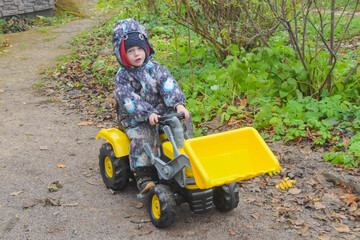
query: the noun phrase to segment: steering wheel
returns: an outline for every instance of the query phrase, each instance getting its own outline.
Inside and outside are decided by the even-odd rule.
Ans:
[[[166,121],[167,120],[168,120],[175,116],[176,117],[181,120],[182,119],[186,118],[185,117],[185,114],[183,113],[173,113],[169,114],[163,115],[158,119],[159,123],[165,123]]]

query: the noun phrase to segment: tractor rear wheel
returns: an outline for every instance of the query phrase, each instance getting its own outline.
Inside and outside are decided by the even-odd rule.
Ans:
[[[213,198],[214,196],[214,203],[218,210],[222,212],[226,212],[230,211],[235,208],[236,208],[239,202],[239,191],[236,185],[236,182],[232,182],[234,183],[227,184],[217,187],[216,188],[215,186]]]
[[[159,184],[149,190],[148,199],[147,197],[148,202],[147,206],[151,220],[154,225],[159,228],[165,228],[170,226],[174,222],[176,213],[176,204],[173,193],[171,192],[170,188],[164,185]]]
[[[128,185],[130,176],[129,171],[129,164],[128,157],[124,157],[116,158],[112,147],[108,142],[100,147],[99,160],[100,172],[102,176],[103,180],[107,187],[112,189],[116,191],[125,189],[124,188]]]

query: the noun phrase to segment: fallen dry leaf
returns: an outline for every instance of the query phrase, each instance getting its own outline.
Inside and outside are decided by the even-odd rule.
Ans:
[[[343,199],[346,204],[349,205],[356,201],[357,199],[356,195],[354,194],[346,193],[348,194],[345,194],[339,197],[342,199]]]
[[[96,127],[101,128],[105,128],[107,125],[103,123],[98,123],[96,126]]]
[[[301,230],[300,234],[304,237],[308,236],[310,234],[308,230],[309,230],[309,227],[306,226]]]
[[[143,203],[141,202],[137,202],[136,204],[136,208],[139,209],[141,209],[143,207]]]
[[[37,200],[33,202],[26,202],[22,204],[22,207],[25,209],[27,209],[34,206],[40,202],[40,200]]]
[[[319,234],[318,237],[319,240],[330,240],[330,237],[328,235],[324,234]]]
[[[293,195],[295,195],[299,194],[302,190],[297,188],[291,188],[288,192]]]
[[[331,192],[332,193],[325,193],[323,197],[322,196],[323,201],[324,201],[331,204],[339,204],[341,201],[337,195],[335,193]]]
[[[216,117],[210,121],[199,124],[203,127],[207,127],[211,129],[217,129],[223,126],[222,125],[222,124],[220,120]]]
[[[78,203],[66,204],[62,204],[63,207],[73,207],[78,206],[81,204],[77,202]]]
[[[256,198],[251,198],[243,200],[247,203],[252,203],[256,201]]]
[[[344,146],[347,146],[349,144],[350,140],[350,138],[344,138],[342,144],[343,142]]]
[[[47,198],[40,201],[44,203],[44,206],[61,206],[61,204],[60,200],[58,200],[50,198]]]
[[[277,207],[276,209],[280,212],[288,212],[291,210],[289,208],[281,207]]]
[[[88,122],[82,122],[77,125],[80,126],[84,126],[91,125],[94,123],[90,121],[86,121]]]
[[[40,150],[48,150],[48,146],[44,145],[45,146],[40,146]]]
[[[355,202],[354,202],[350,205],[349,212],[353,212],[357,210],[358,206],[359,205]]]
[[[346,235],[342,236],[345,237],[343,238],[349,240],[360,239],[358,237],[353,234],[349,234],[351,235]]]
[[[5,91],[5,89],[0,89],[0,93],[4,93]]]
[[[327,221],[327,217],[326,216],[318,215],[313,215],[312,217],[316,219],[323,220],[323,221]]]
[[[13,196],[16,196],[24,192],[25,191],[18,191],[17,192],[13,192],[9,195]]]
[[[281,199],[275,198],[273,199],[272,199],[271,203],[274,203],[272,204],[277,203],[281,202]]]
[[[55,192],[59,190],[59,188],[62,188],[62,183],[59,181],[55,181],[53,182],[49,182],[47,186],[49,192]]]
[[[60,168],[66,168],[66,165],[62,164],[58,164],[57,167]]]
[[[307,184],[311,185],[311,186],[316,184],[316,182],[312,179],[311,179],[305,183],[307,183]]]
[[[229,233],[231,236],[237,235],[236,234],[234,230],[230,230]]]
[[[355,210],[357,211],[351,212],[351,215],[356,217],[359,218],[360,218],[360,209]],[[360,227],[359,228],[360,230]]]
[[[252,216],[255,220],[259,220],[259,215],[255,214],[252,214]]]
[[[151,222],[150,218],[149,220],[142,219],[140,220],[130,220],[131,223],[136,223],[137,224],[142,223],[146,223]]]
[[[302,219],[298,219],[294,221],[293,224],[297,226],[301,226],[305,225],[305,221]]]
[[[91,184],[92,185],[100,185],[101,183],[100,182],[93,179],[89,179],[88,181],[87,179],[87,183]]]
[[[337,220],[345,219],[348,218],[344,215],[339,213],[333,213],[331,216],[331,218]]]
[[[240,102],[240,106],[246,106],[248,102],[248,99],[241,99]]]
[[[344,224],[340,223],[334,223],[332,224],[335,230],[339,232],[343,232],[347,233],[351,231],[350,230],[348,226]]]
[[[151,230],[144,230],[139,234],[137,235],[139,236],[143,236],[151,234],[153,231]]]
[[[326,208],[325,204],[324,204],[320,202],[315,202],[314,207],[316,210],[325,209]]]

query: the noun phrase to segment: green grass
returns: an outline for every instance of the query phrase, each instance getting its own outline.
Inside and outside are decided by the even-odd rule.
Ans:
[[[45,38],[44,41],[52,41],[56,39],[56,37],[52,37],[48,38]]]

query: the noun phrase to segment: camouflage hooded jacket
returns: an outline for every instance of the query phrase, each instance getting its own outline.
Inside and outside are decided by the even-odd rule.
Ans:
[[[151,113],[156,113],[161,115],[172,110],[179,104],[185,104],[185,96],[172,76],[166,67],[164,67],[158,63],[151,60],[155,53],[149,42],[146,29],[139,23],[132,19],[119,20],[115,25],[113,31],[113,41],[114,53],[120,65],[120,68],[114,80],[115,97],[119,106],[118,113],[118,119],[124,128],[135,126],[138,121],[147,121]],[[133,32],[138,32],[144,35],[150,50],[149,55],[141,66],[137,67],[125,65],[120,54],[120,47],[123,40],[126,35]]]

